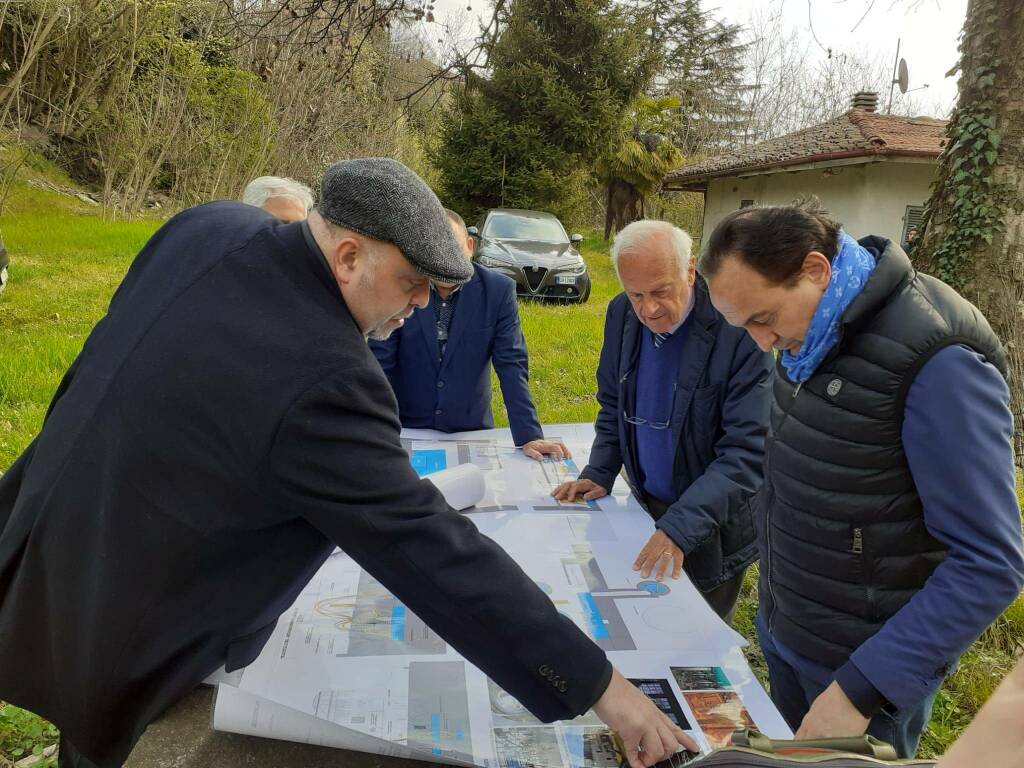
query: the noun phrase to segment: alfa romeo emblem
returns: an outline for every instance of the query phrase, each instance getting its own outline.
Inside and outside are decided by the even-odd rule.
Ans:
[[[827,386],[827,393],[830,397],[834,397],[838,395],[841,390],[843,383],[839,378],[834,378],[836,379],[831,380]]]

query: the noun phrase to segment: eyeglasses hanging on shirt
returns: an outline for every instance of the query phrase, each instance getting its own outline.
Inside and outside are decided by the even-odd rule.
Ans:
[[[647,426],[652,429],[661,430],[668,429],[671,425],[671,421],[660,422],[658,421],[653,421],[640,417],[632,416],[624,414],[623,418],[628,423],[638,426]]]
[[[623,418],[626,422],[635,426],[644,426],[656,430],[665,430],[671,428],[671,417],[665,421],[658,421],[636,416],[632,416],[624,413]],[[678,390],[678,384],[674,382],[672,396],[670,403],[669,414],[674,413],[675,407],[676,397]]]

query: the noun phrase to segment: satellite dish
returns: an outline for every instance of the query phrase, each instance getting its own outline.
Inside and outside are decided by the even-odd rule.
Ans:
[[[898,74],[895,81],[901,92],[904,94],[908,91],[909,75],[907,63],[905,59],[901,58],[898,64]]]

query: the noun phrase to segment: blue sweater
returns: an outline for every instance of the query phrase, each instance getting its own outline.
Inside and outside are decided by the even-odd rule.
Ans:
[[[651,422],[664,424],[670,422],[674,409],[674,397],[682,350],[686,334],[683,325],[659,347],[655,347],[652,332],[645,327],[641,332],[641,348],[636,375],[635,416]],[[643,477],[642,483],[645,493],[667,504],[675,502],[678,495],[674,486],[673,468],[676,455],[674,433],[672,427],[658,429],[646,424],[631,425],[634,432],[638,465]]]
[[[900,710],[914,705],[936,691],[966,649],[1018,595],[1024,585],[1024,551],[1011,445],[1013,426],[1007,383],[996,369],[973,350],[957,345],[942,350],[924,365],[908,391],[901,438],[923,507],[925,524],[931,534],[949,548],[946,557],[919,592],[871,638],[860,646],[835,673],[775,642],[785,661],[810,678],[833,677],[864,716],[872,716],[888,701]]]

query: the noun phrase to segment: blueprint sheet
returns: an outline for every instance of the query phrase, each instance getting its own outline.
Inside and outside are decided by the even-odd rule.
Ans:
[[[442,763],[505,768],[602,768],[622,763],[615,742],[593,712],[562,723],[543,724],[463,658],[341,550],[334,552],[281,620],[259,659],[218,689],[213,721],[216,729]],[[706,750],[727,744],[735,727],[754,727],[782,739],[792,735],[745,663],[741,649],[745,641],[716,617],[686,577],[662,582],[641,578],[631,563],[654,529],[651,520],[620,481],[610,496],[593,502],[561,504],[549,497],[552,489],[585,466],[594,431],[590,425],[556,425],[545,428],[548,438],[561,438],[573,452],[573,460],[535,462],[514,448],[507,429],[447,435],[418,429],[402,432],[412,465],[421,476],[464,463],[474,463],[484,472],[487,488],[483,501],[463,513],[510,554],[560,610],[607,652],[611,661]]]

